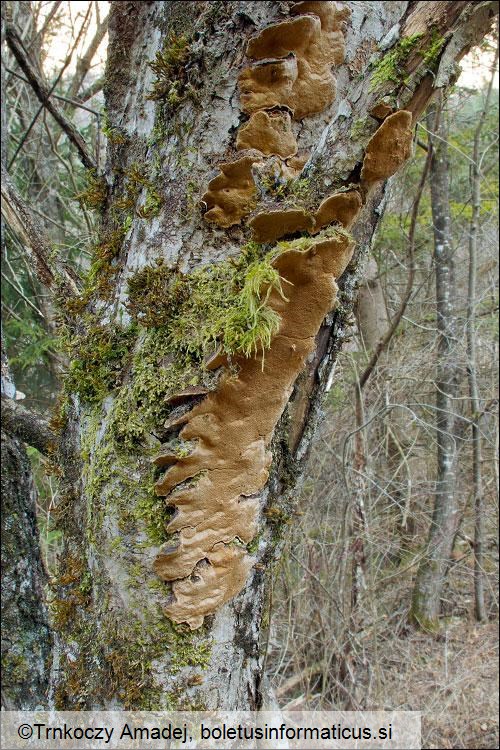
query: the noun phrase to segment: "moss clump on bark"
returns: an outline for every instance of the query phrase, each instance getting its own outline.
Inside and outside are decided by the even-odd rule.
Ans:
[[[123,375],[123,369],[130,354],[130,350],[136,336],[135,326],[124,328],[96,324],[89,327],[84,335],[72,338],[69,343],[71,362],[65,386],[67,391],[75,391],[88,403],[100,402],[109,392],[119,384]]]
[[[423,55],[423,62],[427,68],[433,71],[436,67],[442,50],[445,44],[446,40],[435,27],[432,31],[430,42]]]
[[[278,272],[273,268],[269,257],[262,257],[260,247],[250,243],[239,258],[208,266],[185,275],[167,271],[162,265],[145,267],[129,280],[129,310],[139,323],[149,328],[164,328],[168,350],[194,356],[198,360],[220,345],[227,354],[240,353],[250,357],[261,348],[269,348],[272,336],[278,331],[279,318],[267,305],[267,299],[272,289],[282,289]]]
[[[92,210],[103,210],[106,203],[107,195],[107,185],[104,176],[98,175],[95,169],[91,169],[86,172],[86,188],[74,197],[84,206]]]
[[[177,625],[146,610],[142,619],[122,621],[118,620],[114,611],[108,610],[103,616],[98,633],[94,629],[91,620],[81,619],[72,631],[73,652],[71,659],[62,662],[62,676],[56,695],[56,708],[83,709],[100,704],[106,706],[114,702],[127,710],[176,710],[186,705],[186,688],[192,686],[188,678],[186,683],[179,682],[175,691],[166,694],[161,685],[161,675],[155,675],[155,661],[170,656],[169,673],[175,676],[187,667],[198,670],[197,678],[194,684],[200,684],[200,671],[207,669],[210,661],[212,642],[205,632],[194,633],[186,626]]]
[[[191,54],[191,39],[189,35],[184,33],[178,34],[172,30],[167,35],[162,49],[156,53],[155,59],[148,63],[157,77],[147,98],[151,100],[165,100],[172,108],[176,108],[189,94],[191,87],[189,83],[186,70]]]
[[[424,34],[419,33],[403,38],[386,54],[375,64],[373,71],[370,86],[370,91],[373,91],[382,86],[388,83],[393,83],[399,85],[404,82],[405,76],[404,66],[410,55]]]
[[[370,92],[391,82],[398,86],[406,82],[405,64],[417,45],[424,35],[420,33],[403,38],[385,55],[377,62],[374,68],[370,85]],[[439,60],[440,55],[446,40],[435,27],[432,31],[430,40],[427,46],[419,52],[426,72],[429,70],[434,71]]]

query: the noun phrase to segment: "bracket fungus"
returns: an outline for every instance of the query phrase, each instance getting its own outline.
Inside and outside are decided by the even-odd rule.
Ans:
[[[393,107],[387,102],[382,100],[375,104],[369,112],[371,116],[379,120],[384,120],[388,116],[393,113]]]
[[[180,391],[167,397],[166,402],[168,404],[177,404],[182,403],[191,399],[198,396],[206,395],[210,390],[202,386],[190,386]]]
[[[259,213],[249,221],[249,225],[253,228],[254,240],[259,243],[271,243],[282,237],[301,231],[310,232],[314,225],[314,218],[303,209],[291,209],[289,210],[275,211]]]
[[[207,190],[201,199],[206,204],[208,209],[204,215],[205,220],[216,224],[221,227],[226,228],[239,223],[244,216],[250,213],[255,206],[257,192],[252,173],[252,166],[258,159],[253,156],[245,156],[236,161],[219,165],[221,173],[209,182]]]
[[[353,243],[345,231],[339,228],[325,238],[311,238],[307,249],[291,249],[279,255],[273,264],[286,285],[287,299],[275,289],[270,292],[267,304],[281,316],[280,326],[263,361],[258,357],[234,357],[239,373],[237,378],[226,373],[215,390],[186,415],[186,423],[179,435],[181,440],[193,441],[195,446],[190,454],[179,458],[156,484],[156,493],[177,510],[167,527],[168,532],[178,532],[177,542],[163,545],[155,559],[154,568],[159,577],[172,583],[172,601],[165,608],[166,614],[176,622],[187,622],[193,630],[202,624],[204,616],[211,613],[242,589],[254,560],[244,547],[256,535],[259,510],[258,500],[252,496],[265,486],[272,457],[269,448],[274,429],[286,405],[296,379],[315,344],[315,337],[325,316],[333,306],[337,288],[335,280],[344,270],[352,255]],[[160,466],[171,464],[172,454],[168,453],[155,459]]]
[[[284,159],[294,156],[297,152],[298,146],[291,127],[291,118],[289,113],[285,111],[273,111],[269,112],[263,110],[253,113],[248,122],[239,129],[236,143],[237,149],[256,149],[266,155],[276,155]]]
[[[290,19],[266,27],[248,42],[246,55],[255,62],[242,70],[238,78],[241,108],[250,119],[238,129],[236,149],[258,152],[265,157],[276,157],[290,161],[281,165],[293,177],[303,167],[303,158],[297,159],[298,144],[292,129],[291,119],[300,120],[306,116],[323,111],[335,99],[336,83],[331,68],[343,62],[345,55],[345,47],[341,25],[350,12],[346,9],[338,9],[334,2],[327,0],[323,2],[299,2],[292,6]],[[212,180],[201,200],[208,206],[203,218],[225,229],[237,224],[255,208],[257,192],[252,173],[252,165],[259,159],[246,155],[240,160],[220,166],[221,174]],[[308,230],[308,222],[293,231]]]
[[[386,118],[369,141],[364,158],[359,189],[347,189],[326,197],[312,214],[300,205],[258,212],[247,222],[257,243],[270,243],[299,232],[301,236],[278,247],[272,263],[286,291],[270,286],[262,292],[272,313],[280,320],[265,357],[260,346],[253,356],[231,355],[231,373],[225,355],[217,350],[204,363],[208,370],[224,367],[216,388],[188,411],[169,419],[166,429],[181,428],[178,437],[185,452],[166,447],[155,463],[165,471],[156,484],[156,493],[176,510],[165,528],[174,537],[160,548],[153,564],[158,577],[172,583],[172,595],[164,611],[174,622],[187,623],[193,629],[242,589],[255,562],[247,547],[257,533],[260,508],[258,494],[267,483],[272,457],[270,447],[274,430],[288,402],[296,382],[316,344],[316,336],[327,313],[332,309],[338,288],[334,280],[342,274],[352,255],[353,243],[347,230],[355,221],[371,184],[392,175],[410,155],[412,114],[404,110],[391,114],[380,108],[373,115]],[[290,19],[266,27],[248,41],[247,55],[253,62],[238,75],[241,108],[249,117],[238,131],[236,149],[247,152],[240,159],[220,166],[221,174],[211,180],[203,197],[208,209],[203,218],[224,228],[237,224],[257,207],[258,190],[271,175],[276,183],[286,176],[296,177],[308,157],[300,155],[291,122],[322,111],[334,101],[336,84],[331,67],[343,62],[345,50],[341,26],[351,11],[337,8],[335,2],[310,0],[292,5]],[[299,433],[293,435],[294,444],[301,438]],[[296,408],[305,408],[306,398]]]
[[[248,114],[259,110],[287,106],[292,96],[292,88],[298,76],[297,60],[292,54],[281,60],[265,60],[249,68],[245,68],[240,74],[238,79],[240,90],[241,109]]]
[[[375,182],[386,179],[393,175],[410,156],[413,138],[412,125],[412,113],[405,110],[399,110],[386,118],[371,138],[367,145],[361,173],[361,181],[368,185]]]
[[[317,232],[327,225],[337,222],[346,228],[350,227],[357,216],[362,206],[362,201],[361,196],[357,190],[340,192],[327,197],[323,200],[315,214],[315,224],[314,231]]]
[[[354,190],[334,194],[324,199],[315,213],[310,213],[301,208],[259,213],[249,221],[249,225],[253,230],[254,241],[261,243],[271,243],[283,237],[299,232],[304,232],[315,234],[328,225],[335,223],[339,224],[345,228],[349,228],[357,216],[362,206],[362,199],[360,193]]]
[[[292,12],[296,17],[265,28],[248,42],[247,57],[262,62],[244,70],[240,76],[241,99],[243,111],[249,113],[278,104],[290,108],[296,120],[322,111],[334,101],[337,84],[330,68],[343,62],[345,55],[344,37],[340,29],[341,22],[346,17],[345,10],[338,11],[334,2],[306,3],[293,5]],[[279,62],[287,65],[279,68]]]

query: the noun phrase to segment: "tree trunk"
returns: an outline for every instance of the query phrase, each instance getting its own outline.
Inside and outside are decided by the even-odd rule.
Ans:
[[[28,710],[47,705],[52,641],[44,590],[47,583],[47,576],[41,560],[38,529],[36,519],[36,493],[29,460],[23,442],[4,429],[2,418],[1,445],[2,584],[1,588],[2,616],[1,660],[2,666],[2,709]],[[1,400],[15,398],[16,390],[10,371],[2,333],[1,340]],[[2,106],[1,149],[1,163],[5,164],[7,140],[6,109]],[[4,252],[4,226],[2,217],[0,224],[2,257]],[[1,92],[4,101],[4,70],[2,66]],[[2,7],[2,48],[4,35],[4,20]]]
[[[47,705],[52,643],[44,590],[47,584],[47,575],[41,559],[36,513],[37,495],[32,475],[30,463],[23,442],[2,425],[1,441],[2,555],[2,631],[1,648],[2,670],[2,709],[30,710]],[[2,361],[1,382],[2,402],[15,398],[16,389],[11,377],[2,338],[1,357]]]
[[[476,339],[476,304],[477,249],[481,203],[481,135],[490,104],[499,52],[498,41],[490,79],[483,107],[474,136],[471,171],[472,214],[469,231],[469,257],[466,330],[467,346],[467,366],[472,426],[472,470],[474,509],[474,582],[475,614],[478,621],[487,620],[484,589],[484,504],[482,480],[480,415],[481,403],[477,372]]]
[[[362,262],[378,220],[384,182],[411,154],[412,124],[433,93],[432,82],[446,86],[456,56],[489,28],[491,7],[464,3],[349,3],[340,10],[330,3],[225,2],[112,3],[105,91],[109,142],[106,181],[91,177],[87,200],[102,209],[102,226],[82,298],[70,301],[66,310],[73,357],[63,408],[62,503],[58,514],[67,539],[53,604],[60,655],[55,707],[256,709],[269,702],[259,659],[259,636],[264,617],[269,564],[279,553],[282,535],[293,518],[296,493],[329,371],[344,337]],[[334,314],[335,279],[342,276]],[[353,259],[350,232],[358,244]]]
[[[447,146],[448,132],[445,123],[445,115],[442,101],[428,116],[427,120],[430,137],[429,146],[432,150],[430,170],[430,177],[434,241],[434,259],[436,283],[436,301],[438,342],[436,372],[436,425],[437,471],[434,508],[425,556],[419,568],[413,593],[411,616],[413,621],[425,630],[435,630],[438,626],[441,596],[459,519],[458,501],[455,494],[457,446],[457,417],[455,401],[458,391],[458,383],[461,369],[457,344],[456,288],[454,278],[454,266],[449,198],[449,180]]]

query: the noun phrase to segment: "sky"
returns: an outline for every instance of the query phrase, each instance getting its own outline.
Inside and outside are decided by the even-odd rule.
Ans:
[[[47,73],[60,68],[71,46],[72,30],[80,28],[88,8],[88,0],[72,0],[63,3],[64,12],[62,25],[59,33],[53,38],[49,47],[46,62]],[[469,88],[481,88],[489,77],[489,71],[493,58],[493,51],[485,52],[476,50],[470,52],[460,63],[462,71],[457,85]],[[98,9],[102,19],[108,12],[110,3],[103,0],[93,3],[92,14],[88,31],[78,49],[81,54],[94,34],[96,26],[95,5]],[[95,72],[100,75],[104,66],[106,54],[107,36],[100,46],[95,62]],[[52,6],[52,2],[45,2],[42,7],[40,24]],[[494,85],[497,89],[499,85],[498,68]],[[69,72],[73,71],[76,63],[76,59],[68,68]]]

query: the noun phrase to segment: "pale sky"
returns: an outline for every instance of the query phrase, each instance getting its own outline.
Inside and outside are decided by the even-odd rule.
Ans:
[[[49,48],[46,63],[47,72],[60,68],[71,46],[72,30],[80,28],[88,8],[88,0],[68,0],[63,5],[66,11],[63,17],[63,24],[58,34],[52,41]],[[462,73],[458,81],[458,85],[469,88],[481,88],[489,77],[489,70],[493,57],[493,52],[483,52],[479,50],[472,50],[461,62]],[[96,27],[95,8],[94,6],[88,31],[78,49],[80,55],[91,40]],[[102,72],[106,56],[107,36],[106,36],[98,51],[95,61],[95,68],[97,73]],[[97,3],[102,18],[108,13],[110,3],[102,0]],[[41,20],[47,14],[53,2],[47,2],[41,11]],[[497,70],[494,86],[498,88],[499,84],[498,69]],[[76,61],[69,66],[68,71],[73,72]]]

